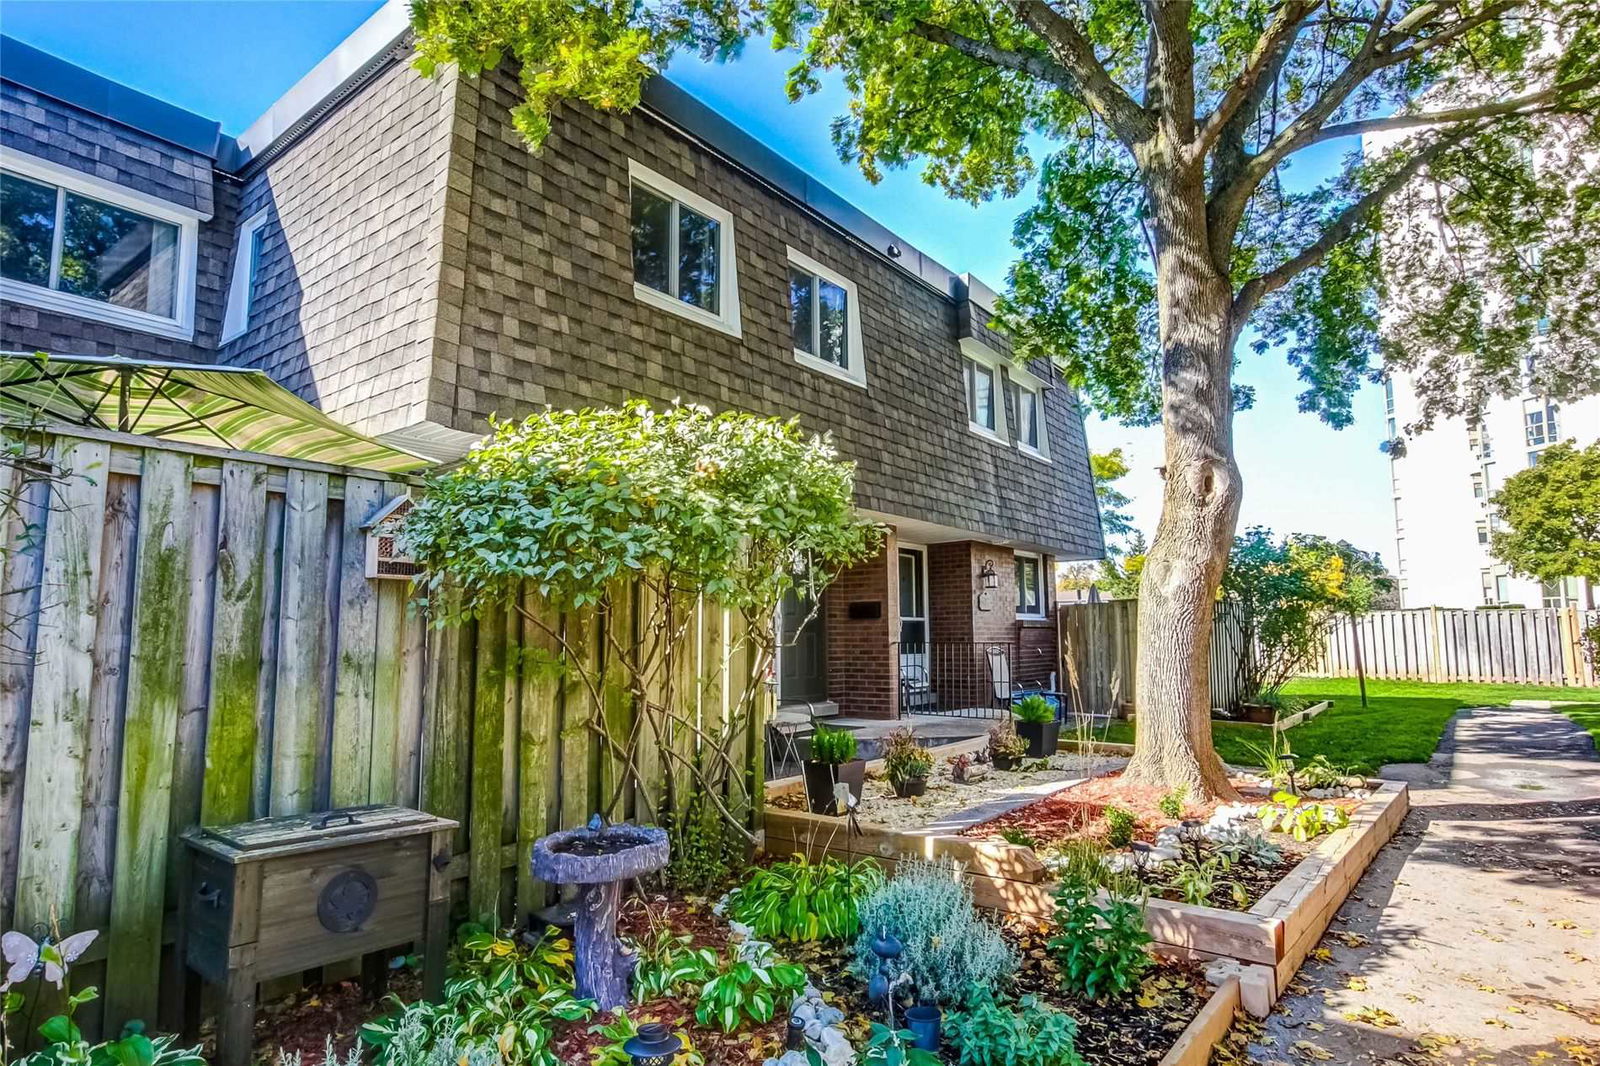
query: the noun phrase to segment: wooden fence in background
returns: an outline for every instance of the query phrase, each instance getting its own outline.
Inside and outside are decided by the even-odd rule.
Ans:
[[[1445,682],[1496,682],[1553,685],[1597,685],[1600,679],[1582,651],[1580,633],[1600,620],[1600,612],[1567,608],[1462,610],[1431,608],[1373,612],[1354,621],[1342,620],[1330,629],[1324,653],[1304,671],[1310,676],[1356,676],[1357,643],[1365,676],[1377,679],[1400,679]]]
[[[184,828],[371,802],[416,806],[461,822],[452,869],[467,915],[514,917],[549,901],[527,868],[530,843],[548,831],[584,822],[613,792],[618,770],[591,731],[591,694],[566,671],[548,669],[557,641],[513,610],[459,629],[431,630],[408,604],[408,583],[365,577],[363,522],[409,484],[344,468],[158,442],[127,434],[75,432],[44,444],[53,481],[17,479],[25,500],[8,527],[0,599],[0,927],[36,933],[54,917],[65,931],[102,930],[78,977],[102,988],[105,1027],[155,1015],[158,987],[169,993],[179,840]],[[738,643],[737,615],[700,603],[689,631],[695,644],[678,681],[708,734],[724,721],[755,674],[754,655]],[[524,601],[605,670],[606,634],[638,641],[638,588],[621,588],[604,609],[563,616]],[[730,803],[754,825],[760,810],[761,730],[739,724],[746,780]],[[600,697],[608,724],[627,729],[633,712],[623,687],[609,675]],[[687,732],[666,742],[693,747]]]
[[[1138,600],[1130,599],[1088,604],[1069,604],[1058,607],[1061,659],[1065,673],[1061,685],[1069,690],[1076,684],[1078,704],[1086,713],[1122,716],[1134,709],[1137,656]],[[1228,708],[1240,698],[1236,672],[1237,657],[1243,638],[1236,616],[1220,604],[1214,618],[1210,666],[1211,695],[1213,708]]]

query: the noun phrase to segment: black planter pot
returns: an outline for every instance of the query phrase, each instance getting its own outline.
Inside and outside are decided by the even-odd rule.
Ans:
[[[865,761],[860,758],[838,765],[807,760],[803,765],[803,770],[809,809],[811,813],[822,815],[839,815],[845,812],[836,809],[834,790],[835,783],[840,782],[847,784],[851,794],[858,802],[861,798],[865,775]]]
[[[927,777],[921,776],[895,781],[891,783],[897,798],[909,798],[923,795],[926,791]]]
[[[1028,743],[1027,758],[1048,758],[1056,753],[1059,739],[1060,725],[1058,721],[1042,722],[1030,722],[1018,720],[1014,723],[1017,734]]]
[[[996,754],[992,756],[992,760],[995,770],[1008,771],[1017,769],[1021,764],[1023,756],[1008,756]]]
[[[905,1026],[913,1035],[913,1047],[935,1054],[939,1051],[941,1039],[941,1026],[942,1012],[938,1006],[925,1004],[908,1008],[904,1015]]]

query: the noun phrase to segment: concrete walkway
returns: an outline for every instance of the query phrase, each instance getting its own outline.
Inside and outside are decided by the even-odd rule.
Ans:
[[[1381,776],[1411,781],[1413,809],[1400,832],[1379,855],[1342,908],[1321,944],[1248,1048],[1255,1063],[1436,1063],[1600,1066],[1600,760],[1588,735],[1559,713],[1525,708],[1477,708],[1457,714],[1432,762],[1386,767]]]

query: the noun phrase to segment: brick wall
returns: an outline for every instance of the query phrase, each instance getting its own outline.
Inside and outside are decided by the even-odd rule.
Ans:
[[[193,341],[172,339],[10,301],[0,304],[0,346],[4,349],[210,362],[222,319],[226,268],[231,252],[234,195],[227,183],[214,178],[211,159],[5,81],[0,84],[0,148],[23,153],[213,216],[198,225],[198,264]]]
[[[882,553],[843,572],[823,593],[822,609],[826,625],[828,698],[838,703],[841,715],[882,718],[894,717],[898,702],[898,665],[895,658],[899,613],[894,561],[897,557],[896,541],[891,534]],[[879,619],[850,619],[850,603],[881,603]]]

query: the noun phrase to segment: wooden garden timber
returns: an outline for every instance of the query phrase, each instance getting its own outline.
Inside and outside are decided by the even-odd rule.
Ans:
[[[459,628],[433,629],[410,607],[406,583],[364,578],[362,525],[384,501],[418,486],[410,479],[269,456],[74,430],[44,441],[61,483],[35,483],[8,527],[0,594],[0,868],[0,925],[30,931],[56,914],[66,931],[95,926],[102,934],[78,971],[79,981],[101,985],[104,999],[79,1011],[90,1028],[153,1015],[176,935],[177,841],[184,829],[365,802],[415,806],[459,823],[443,882],[453,886],[457,916],[511,918],[548,903],[548,887],[532,878],[526,858],[534,838],[586,819],[618,789],[620,768],[604,752],[592,723],[628,731],[637,727],[624,676],[609,672],[598,698],[565,667],[552,633],[585,634],[584,653],[606,667],[606,649],[639,641],[636,588],[613,589],[605,607],[566,618],[524,592],[530,618],[512,611]],[[751,683],[756,657],[743,645],[730,654],[741,620],[716,605],[689,600],[680,609],[697,648],[674,682],[689,719],[708,732],[723,723]],[[759,825],[763,688],[757,689],[754,716],[722,739],[746,777],[728,798],[753,830]],[[694,755],[699,739],[684,729],[671,737],[679,756]],[[659,762],[644,791],[660,797],[669,764]],[[32,542],[22,535],[27,524],[43,530]],[[632,794],[613,815],[634,813]]]

